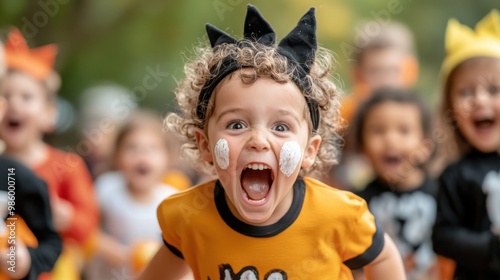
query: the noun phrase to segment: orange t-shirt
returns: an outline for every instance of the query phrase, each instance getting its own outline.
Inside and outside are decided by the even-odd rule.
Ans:
[[[352,279],[351,268],[359,268],[369,263],[378,256],[384,245],[384,233],[376,224],[374,216],[370,213],[365,201],[352,193],[338,190],[311,178],[302,179],[298,179],[294,185],[294,198],[289,210],[277,223],[265,226],[256,226],[245,223],[234,216],[229,209],[223,188],[219,181],[211,181],[171,196],[163,201],[158,208],[157,213],[165,244],[176,255],[184,259],[193,271],[195,279],[347,279]]]
[[[61,233],[64,242],[70,240],[80,245],[85,245],[97,230],[99,225],[99,210],[97,200],[90,173],[81,157],[75,154],[65,152],[47,145],[46,147],[48,155],[45,161],[32,168],[34,172],[46,182],[48,186],[50,197],[54,199],[63,199],[69,202],[74,208],[74,217],[68,229]]]

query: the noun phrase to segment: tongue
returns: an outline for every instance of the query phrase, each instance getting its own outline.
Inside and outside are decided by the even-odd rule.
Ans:
[[[268,194],[270,186],[269,185],[269,170],[245,170],[242,175],[241,182],[242,186],[250,199],[255,200],[260,200],[264,198]]]

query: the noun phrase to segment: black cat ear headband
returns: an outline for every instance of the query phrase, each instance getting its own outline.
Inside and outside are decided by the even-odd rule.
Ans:
[[[314,61],[315,55],[317,49],[315,8],[311,8],[299,21],[296,27],[277,44],[277,52],[287,59],[292,70],[292,81],[306,94],[305,97],[309,110],[313,127],[313,132],[317,131],[319,124],[319,111],[317,102],[307,96],[311,89],[311,85],[307,76]],[[270,47],[275,47],[276,39],[276,34],[270,25],[253,5],[248,5],[244,28],[244,36],[243,40],[254,41]],[[219,73],[206,82],[200,93],[197,106],[197,115],[200,119],[204,119],[208,102],[215,88],[227,75],[245,66],[240,64],[232,57],[228,56],[223,60]],[[206,29],[212,48],[224,44],[236,44],[240,42],[223,31],[210,24],[206,24]]]

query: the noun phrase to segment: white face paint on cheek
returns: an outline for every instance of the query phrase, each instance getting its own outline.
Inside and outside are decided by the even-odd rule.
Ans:
[[[298,165],[301,158],[301,148],[298,142],[294,141],[290,141],[283,144],[280,154],[280,159],[279,163],[281,172],[288,177],[294,172]]]
[[[215,149],[215,159],[220,168],[224,170],[228,168],[229,164],[229,149],[227,140],[223,139],[219,139],[216,144]]]

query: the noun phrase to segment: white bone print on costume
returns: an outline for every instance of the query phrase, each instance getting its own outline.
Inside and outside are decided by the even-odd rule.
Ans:
[[[295,170],[300,161],[301,157],[301,147],[297,141],[288,141],[290,142],[285,142],[281,149],[280,155],[280,159],[279,163],[281,172],[286,176],[289,177]]]
[[[227,264],[219,265],[220,279],[227,280],[259,280],[259,273],[256,267],[252,266],[246,266],[242,268],[239,272],[235,273],[231,265]],[[264,275],[263,280],[284,280],[288,279],[287,273],[280,269],[272,269]]]
[[[500,235],[500,169],[498,172],[494,171],[491,171],[487,173],[484,179],[482,187],[483,191],[487,196],[486,201],[487,212],[492,223],[492,230],[495,234]]]
[[[258,280],[257,275],[252,271],[246,271],[241,274],[240,278],[237,279],[233,278],[228,270],[226,270],[224,280]]]
[[[283,276],[282,272],[273,272],[267,276],[266,280],[282,280],[287,279]]]
[[[405,258],[412,255],[417,269],[428,269],[432,264],[435,257],[432,248],[430,237],[435,219],[436,211],[437,207],[435,199],[429,194],[422,192],[417,192],[409,193],[398,196],[391,192],[386,192],[371,199],[369,206],[371,211],[383,228],[385,232],[389,234],[395,243],[404,259]]]
[[[215,149],[215,159],[220,168],[224,170],[228,168],[229,164],[229,149],[227,140],[223,139],[219,139],[216,144]]]

